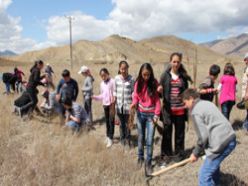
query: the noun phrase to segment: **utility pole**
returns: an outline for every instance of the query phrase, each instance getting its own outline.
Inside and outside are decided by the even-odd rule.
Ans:
[[[71,16],[65,16],[69,21],[69,31],[70,45],[70,60],[71,70],[73,67],[73,58],[72,43],[72,20],[75,19]]]

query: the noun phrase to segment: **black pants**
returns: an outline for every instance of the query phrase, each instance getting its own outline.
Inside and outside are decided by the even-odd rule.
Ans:
[[[84,106],[85,110],[89,117],[91,124],[93,120],[92,113],[92,99],[84,99]]]
[[[36,89],[28,88],[27,90],[27,94],[28,92],[30,96],[33,103],[32,106],[32,112],[34,110],[38,102],[38,98],[37,95],[38,90]]]
[[[175,132],[175,136],[174,140],[175,148],[175,154],[181,154],[184,150],[185,131],[185,116],[183,115],[181,116],[172,116],[171,118],[172,124],[170,125],[164,125],[163,137],[161,145],[161,155],[163,156],[165,155],[170,156],[173,154],[172,151],[172,132],[173,126],[174,124]]]
[[[117,113],[118,118],[120,122],[120,140],[122,141],[126,140],[130,140],[130,132],[131,134],[129,127],[128,129],[128,124],[129,114],[125,114]]]
[[[106,134],[108,138],[113,139],[115,126],[114,122],[115,120],[114,116],[111,116],[110,111],[110,106],[105,106],[103,107],[104,109],[106,124]]]

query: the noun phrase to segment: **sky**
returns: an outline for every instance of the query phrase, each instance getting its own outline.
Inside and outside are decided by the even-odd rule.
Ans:
[[[199,43],[235,36],[244,33],[248,33],[248,5],[247,0],[209,0],[207,1],[193,0],[97,0],[0,0],[0,51],[7,50],[11,50],[18,53],[50,47],[64,45],[69,43],[69,24],[68,19],[64,16],[72,16],[72,34],[73,42],[80,40],[101,40],[113,34],[117,34],[128,37],[135,40],[139,40],[156,36],[167,35],[174,35],[194,42]]]

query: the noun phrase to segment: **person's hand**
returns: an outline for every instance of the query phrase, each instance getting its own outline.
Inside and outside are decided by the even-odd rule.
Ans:
[[[216,88],[213,89],[214,94],[218,94],[219,90]]]
[[[159,118],[158,116],[154,116],[153,119],[153,123],[155,126],[158,122]]]
[[[58,103],[61,97],[60,94],[56,94],[55,98]]]
[[[244,101],[247,101],[248,99],[248,95],[245,95],[244,99],[243,97]]]
[[[135,104],[131,104],[130,106],[130,110],[134,109],[136,106]]]
[[[163,88],[160,84],[157,89],[158,94],[159,93],[162,93],[163,89]]]
[[[199,159],[192,153],[190,156],[190,162],[192,162],[192,163],[197,161]]]

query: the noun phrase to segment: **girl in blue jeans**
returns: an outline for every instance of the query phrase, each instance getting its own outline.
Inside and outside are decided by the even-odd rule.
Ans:
[[[133,99],[132,103],[131,108],[137,107],[137,114],[138,136],[138,164],[141,168],[144,160],[144,148],[145,138],[146,136],[147,157],[146,161],[146,165],[147,173],[151,175],[152,169],[152,164],[153,144],[154,132],[155,132],[154,128],[154,123],[157,123],[160,115],[160,101],[159,96],[157,92],[158,83],[154,76],[153,69],[149,63],[146,63],[141,66],[138,77],[135,83],[134,88]]]

